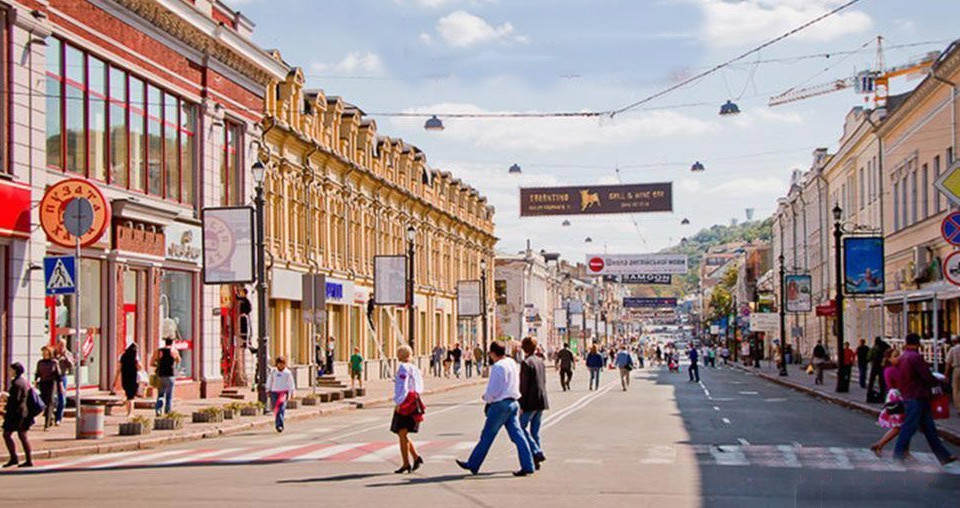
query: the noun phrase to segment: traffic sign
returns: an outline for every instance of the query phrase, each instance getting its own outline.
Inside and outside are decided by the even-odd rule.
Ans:
[[[76,259],[72,256],[44,257],[45,290],[47,295],[55,295],[74,294],[76,291]]]
[[[960,212],[952,212],[944,218],[941,224],[941,234],[945,241],[955,246],[960,246]]]
[[[951,201],[960,206],[960,158],[955,163],[936,179],[934,183],[935,187]]]
[[[943,264],[943,275],[946,280],[955,285],[960,286],[960,251],[954,251],[947,256]]]

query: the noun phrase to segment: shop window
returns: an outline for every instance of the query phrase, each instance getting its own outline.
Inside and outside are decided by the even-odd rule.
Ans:
[[[102,264],[99,260],[89,259],[81,259],[80,282],[83,293],[81,300],[81,345],[82,361],[80,367],[80,381],[83,386],[98,386],[100,382],[100,375],[103,368],[102,331],[101,324],[103,297],[101,271]],[[46,298],[46,309],[45,330],[51,344],[61,339],[66,339],[69,351],[77,352],[74,333],[76,304],[74,297],[58,296]],[[73,373],[68,378],[68,385],[73,386],[76,382]]]
[[[145,120],[144,97],[144,82],[136,77],[129,76],[129,101],[129,169],[130,189],[145,192]]]
[[[242,134],[239,125],[231,122],[226,122],[224,130],[224,149],[221,166],[221,204],[225,206],[235,206],[243,204],[241,172],[241,142]]]
[[[164,273],[163,278],[161,302],[161,339],[174,339],[174,347],[179,351],[182,360],[177,374],[178,378],[192,378],[195,358],[194,310],[194,275],[187,272],[173,271],[169,270]]]
[[[109,73],[109,115],[110,133],[109,137],[110,169],[110,183],[124,188],[128,187],[129,180],[128,167],[127,90],[126,72],[111,66]]]
[[[163,143],[161,123],[162,119],[162,102],[160,90],[153,86],[147,84],[147,169],[148,193],[157,196],[162,196],[163,186],[163,160],[162,147]]]
[[[85,75],[85,65],[83,53],[73,47],[67,46],[64,52],[64,73],[66,77],[64,89],[65,98],[64,113],[64,127],[66,139],[66,146],[65,169],[70,172],[84,174],[86,153],[84,119],[84,106],[86,82]]]
[[[164,93],[163,98],[163,153],[165,176],[165,197],[174,200],[180,200],[179,144],[178,140],[179,126],[178,118],[179,110],[177,97]]]

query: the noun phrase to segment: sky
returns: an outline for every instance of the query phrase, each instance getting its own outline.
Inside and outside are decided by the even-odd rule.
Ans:
[[[809,168],[815,147],[836,148],[846,113],[864,103],[865,97],[848,90],[771,108],[766,104],[770,96],[790,88],[828,83],[877,66],[876,36],[883,35],[887,67],[906,63],[959,37],[960,2],[953,0],[866,0],[705,79],[614,118],[532,119],[446,119],[444,132],[426,132],[422,120],[376,115],[380,113],[411,113],[605,111],[625,106],[737,55],[794,28],[845,2],[834,0],[226,0],[256,23],[254,40],[263,47],[279,49],[285,61],[304,70],[309,86],[345,98],[377,121],[379,134],[399,137],[425,151],[429,166],[451,172],[479,190],[494,205],[498,251],[514,254],[527,244],[580,262],[588,252],[637,253],[657,251],[714,224],[743,221],[749,208],[756,220],[770,216],[787,188],[792,170]],[[612,184],[618,183],[673,182],[674,213],[569,217],[571,226],[561,226],[565,217],[519,218],[519,187]],[[719,106],[731,99],[743,110],[738,116],[719,117]],[[920,79],[898,79],[891,84],[894,93],[910,90]],[[522,176],[508,176],[507,169],[515,163],[522,167]],[[707,167],[704,173],[689,172],[695,160]]]

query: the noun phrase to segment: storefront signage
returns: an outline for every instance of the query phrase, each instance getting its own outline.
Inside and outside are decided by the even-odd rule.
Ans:
[[[271,269],[269,289],[271,298],[294,301],[303,301],[303,289],[301,279],[303,274],[299,272],[275,267]]]
[[[98,187],[88,180],[77,178],[61,181],[48,188],[40,203],[40,222],[50,241],[65,247],[75,247],[78,239],[81,246],[88,246],[98,242],[108,226],[110,219],[110,205]],[[75,205],[82,201],[86,201],[85,205],[76,207],[82,214],[83,223],[82,234],[75,236],[65,224],[67,207],[76,200]]]
[[[325,283],[326,295],[326,303],[343,304],[348,304],[352,303],[354,288],[354,282],[338,279],[327,278]]]
[[[621,254],[617,255],[601,254],[588,254],[585,259],[590,275],[611,275],[686,274],[687,270],[687,257],[682,254]]]
[[[611,214],[654,212],[672,212],[672,182],[662,183],[595,186],[536,188],[520,188],[520,217],[558,215]]]
[[[204,283],[211,284],[251,283],[255,280],[254,267],[254,213],[252,207],[225,207],[221,208],[205,208],[202,212],[202,225],[203,263]]]
[[[31,191],[29,187],[17,183],[0,180],[0,202],[4,203],[0,210],[0,236],[6,236],[24,238],[30,238],[31,221],[30,217],[31,207]]]
[[[671,308],[677,306],[677,298],[654,298],[632,297],[623,297],[623,308]]]
[[[378,305],[407,305],[406,256],[374,256],[374,303]]]
[[[885,292],[884,275],[884,238],[879,237],[849,237],[843,239],[844,261],[844,292],[849,295],[870,295],[881,294]]]
[[[786,311],[792,313],[804,313],[812,311],[812,276],[805,274],[791,274],[784,277],[784,284],[786,288]]]
[[[628,274],[626,275],[606,275],[603,277],[605,282],[642,285],[672,285],[672,274]]]
[[[167,259],[196,264],[199,264],[203,253],[201,241],[202,232],[200,227],[196,226],[178,223],[172,223],[165,228],[165,255]]]
[[[774,313],[754,313],[748,316],[749,322],[749,330],[753,332],[757,332],[778,333],[780,324],[779,315]]]
[[[828,303],[819,305],[816,306],[815,313],[817,317],[836,317],[836,305],[832,299]]]
[[[462,318],[467,317],[473,317],[482,315],[481,296],[481,282],[477,280],[468,280],[457,282],[457,293],[458,317]]]
[[[943,264],[943,275],[946,280],[955,285],[960,286],[960,251],[954,251],[947,256]]]

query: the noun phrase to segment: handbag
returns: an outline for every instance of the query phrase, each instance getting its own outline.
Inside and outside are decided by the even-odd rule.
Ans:
[[[410,391],[405,399],[397,408],[397,413],[403,416],[409,416],[419,422],[423,420],[423,416],[425,412],[425,407],[419,394],[414,391]]]
[[[930,401],[931,410],[933,419],[938,420],[948,419],[950,417],[949,398],[940,388],[934,390],[934,393]]]
[[[46,405],[41,398],[39,392],[36,388],[31,387],[28,391],[27,398],[27,416],[30,418],[34,418],[40,415],[46,409]]]
[[[155,389],[159,389],[163,386],[159,376],[156,374],[150,374],[148,382],[149,386]]]

